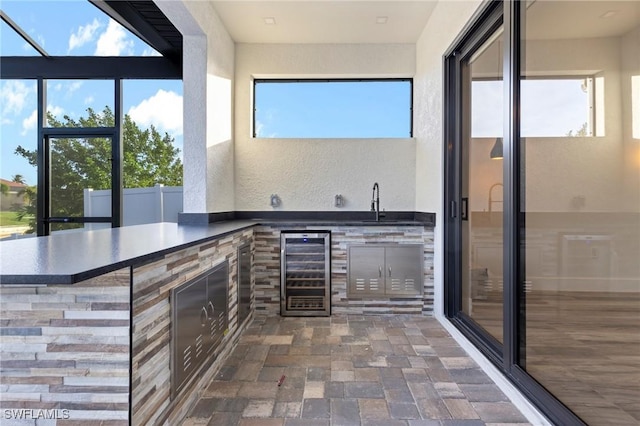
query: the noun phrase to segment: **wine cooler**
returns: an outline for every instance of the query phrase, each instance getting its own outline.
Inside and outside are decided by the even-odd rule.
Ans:
[[[290,232],[282,231],[281,236],[281,316],[330,316],[330,279],[331,275],[330,266],[330,232],[325,231],[319,232]]]

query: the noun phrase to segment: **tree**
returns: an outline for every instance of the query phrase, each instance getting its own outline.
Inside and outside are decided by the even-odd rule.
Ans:
[[[83,199],[84,189],[90,188],[96,190],[111,188],[111,139],[99,137],[90,138],[51,138],[50,143],[52,216],[83,216]],[[182,172],[183,168],[179,155],[179,149],[173,145],[174,139],[167,134],[161,135],[152,124],[149,129],[142,130],[129,116],[125,114],[122,128],[123,138],[123,186],[127,188],[152,186],[158,184],[177,186],[182,185]],[[113,112],[106,106],[102,113],[98,113],[91,108],[87,108],[87,116],[75,120],[66,115],[60,121],[49,113],[48,122],[51,127],[64,128],[112,127],[115,123]],[[37,150],[29,151],[18,145],[15,151],[32,165],[37,165]],[[29,198],[26,208],[35,208],[35,191]]]
[[[17,174],[13,176],[12,181],[16,183],[25,184],[26,182],[22,174]]]
[[[588,131],[588,123],[584,122],[580,128],[574,134],[573,132],[575,131],[571,130],[564,136],[571,137],[585,137],[589,136]]]
[[[36,233],[36,212],[37,206],[36,202],[37,190],[36,192],[37,186],[33,185],[34,186],[27,186],[18,193],[23,196],[24,200],[24,204],[16,208],[17,214],[17,219],[21,221],[26,218],[30,219],[29,220],[29,228],[25,233]]]

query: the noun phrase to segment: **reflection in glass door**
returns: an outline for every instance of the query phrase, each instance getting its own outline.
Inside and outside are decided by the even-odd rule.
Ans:
[[[462,63],[463,84],[462,89],[463,104],[462,121],[461,214],[462,259],[462,311],[500,343],[503,341],[503,254],[502,205],[503,189],[502,144],[503,124],[502,27],[495,32]]]
[[[633,132],[640,127],[640,88],[636,83],[640,77],[640,1],[606,2],[591,1],[555,2],[538,2],[531,3],[523,12],[521,88],[521,117],[520,162],[525,178],[525,191],[521,195],[525,257],[520,268],[525,274],[523,290],[526,299],[523,319],[526,329],[526,342],[521,338],[522,353],[518,363],[526,372],[589,425],[640,425],[640,191],[640,135]],[[536,91],[527,89],[536,82]]]

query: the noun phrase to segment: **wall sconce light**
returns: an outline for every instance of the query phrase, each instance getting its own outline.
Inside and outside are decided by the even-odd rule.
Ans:
[[[281,201],[280,197],[276,194],[271,194],[270,199],[270,203],[271,207],[278,207],[281,205]]]
[[[337,194],[336,196],[335,194],[335,207],[342,207],[344,204],[344,200],[342,195],[341,194]]]
[[[503,159],[503,139],[502,137],[498,137],[495,142],[490,152],[490,158],[493,159]]]

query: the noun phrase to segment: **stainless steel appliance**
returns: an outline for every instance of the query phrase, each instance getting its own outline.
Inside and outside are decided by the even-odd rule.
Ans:
[[[228,261],[225,261],[171,291],[172,319],[171,395],[172,399],[189,383],[191,379],[200,369],[206,360],[214,351],[220,343],[228,327]]]
[[[331,274],[330,263],[330,232],[326,231],[292,232],[282,231],[281,236],[281,316],[329,316],[331,311],[330,302],[331,298],[330,281]]]
[[[238,248],[238,319],[238,326],[242,325],[243,323],[250,314],[251,306],[251,252],[250,243],[247,242]]]

